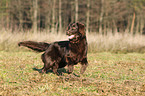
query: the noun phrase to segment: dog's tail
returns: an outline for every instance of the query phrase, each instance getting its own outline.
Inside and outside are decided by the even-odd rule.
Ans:
[[[27,41],[23,41],[25,42],[20,42],[19,41],[18,46],[24,46],[29,48],[33,50],[38,52],[42,52],[46,50],[47,50],[47,49],[50,45],[50,44],[43,42]]]

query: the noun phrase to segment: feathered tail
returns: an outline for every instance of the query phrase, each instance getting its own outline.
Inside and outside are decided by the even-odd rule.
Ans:
[[[47,49],[50,45],[50,44],[43,42],[27,41],[23,41],[25,42],[20,42],[19,41],[18,46],[24,46],[29,48],[33,50],[38,52],[42,52],[46,50],[47,50]]]

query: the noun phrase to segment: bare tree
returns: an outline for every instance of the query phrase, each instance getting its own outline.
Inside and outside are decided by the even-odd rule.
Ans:
[[[35,33],[37,33],[37,20],[38,8],[38,0],[34,0],[33,2],[34,14],[33,27],[34,34]]]
[[[101,4],[100,13],[99,26],[99,33],[102,34],[102,24],[104,11],[103,5],[104,7],[104,0],[101,0]]]
[[[143,34],[143,28],[145,33],[145,21],[144,23],[145,19],[144,21],[145,17],[143,15],[140,20],[140,33]]]
[[[88,33],[89,32],[89,28],[90,18],[90,0],[87,0],[87,12],[86,16],[87,14],[86,27],[86,32]]]
[[[19,27],[21,31],[23,27],[22,28],[23,22],[23,15],[22,2],[21,0],[18,0],[19,7],[18,11],[19,9],[18,13],[19,17]]]
[[[133,13],[133,18],[132,19],[131,30],[130,31],[133,36],[133,34],[134,24],[136,15],[134,11]]]
[[[79,6],[78,4],[78,0],[75,0],[75,22],[79,21],[78,20],[78,9],[79,11],[78,7],[79,9],[78,5]]]
[[[7,23],[7,28],[9,28],[9,2],[10,1],[6,0],[6,11],[7,15],[6,19]]]
[[[56,0],[53,0],[53,4],[52,13],[52,23],[51,32],[54,32],[55,34],[55,12]]]
[[[60,0],[59,1],[59,32],[62,32],[62,19],[61,12],[62,14],[61,10],[62,6],[60,5],[62,5],[62,1]]]

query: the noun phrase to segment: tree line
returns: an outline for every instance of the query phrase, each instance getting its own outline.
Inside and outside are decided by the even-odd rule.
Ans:
[[[86,31],[89,32],[94,32],[106,35],[110,32],[113,33],[117,32],[134,34],[138,33],[141,34],[145,33],[145,0],[0,0],[0,28],[10,29],[15,30],[28,30],[32,29],[34,33],[35,32],[39,30],[47,30],[47,31],[56,33],[60,32],[64,32],[69,23],[78,21],[84,23],[86,27]]]

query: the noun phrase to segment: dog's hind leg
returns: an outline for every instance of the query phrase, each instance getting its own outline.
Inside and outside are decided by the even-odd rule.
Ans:
[[[51,67],[49,63],[44,63],[44,67],[43,67],[41,72],[44,73],[46,73],[48,69],[52,68]]]
[[[43,67],[41,72],[43,73],[47,73],[45,72],[52,67],[50,63],[50,62],[47,61],[45,57],[45,53],[43,54],[42,54],[41,58],[44,64],[44,67]]]
[[[58,75],[60,74],[57,72],[58,67],[59,68],[58,64],[54,64],[54,66],[52,68],[53,72]]]
[[[69,65],[68,66],[68,74],[71,74],[73,71],[74,67],[75,66],[71,64]]]

